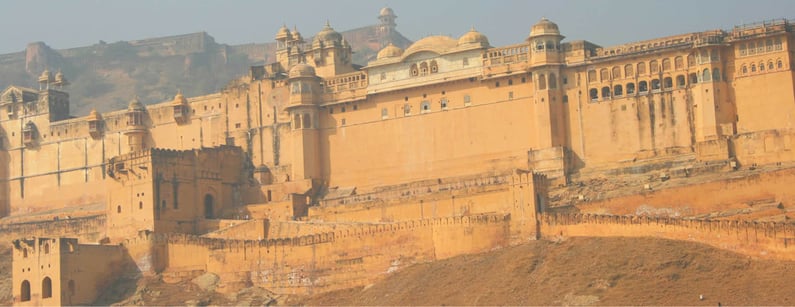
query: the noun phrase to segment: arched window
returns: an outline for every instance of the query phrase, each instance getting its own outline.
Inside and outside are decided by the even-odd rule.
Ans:
[[[695,59],[693,54],[689,54],[687,57],[687,63],[688,67],[692,67],[696,65]]]
[[[767,39],[765,44],[766,50],[767,51],[773,51],[774,47],[773,46],[773,40],[771,39]]]
[[[647,81],[640,81],[638,84],[638,89],[640,93],[643,93],[648,91],[648,85]]]
[[[774,65],[772,61],[771,61],[769,62],[768,63],[768,70],[772,70],[774,69]]]
[[[751,64],[750,69],[751,72],[756,72],[756,64]]]
[[[549,88],[552,89],[556,89],[557,87],[557,83],[556,76],[554,73],[550,73],[549,76]]]
[[[139,209],[143,209],[143,202],[141,201],[139,201]]]
[[[303,114],[302,117],[302,126],[305,128],[312,128],[311,118],[309,114]]]
[[[633,83],[628,83],[626,86],[626,91],[627,95],[630,95],[635,93],[635,84]]]
[[[538,81],[538,88],[539,90],[543,90],[546,89],[547,85],[546,84],[546,76],[543,74],[539,74],[537,79]]]
[[[45,243],[44,248],[44,252],[45,254],[49,254],[50,252],[50,247],[49,243]]]
[[[206,194],[204,198],[204,215],[206,219],[213,219],[214,217],[214,200],[212,195],[208,194]]]
[[[739,49],[739,55],[741,56],[745,56],[747,53],[747,46],[744,42],[743,44],[740,44]]]
[[[388,118],[388,109],[386,108],[382,108],[381,112],[381,116],[383,120],[384,119]]]
[[[607,69],[605,68],[604,68],[600,70],[600,80],[601,82],[605,82],[609,80],[609,74]]]
[[[685,87],[686,83],[686,80],[684,75],[678,75],[676,78],[676,83],[678,88],[682,88]]]
[[[664,89],[669,89],[673,88],[673,81],[671,77],[665,77],[663,80],[663,85]]]
[[[691,85],[699,83],[698,82],[698,77],[696,73],[690,73],[689,76],[689,81]]]
[[[588,73],[588,81],[589,83],[598,81],[597,79],[597,75],[595,70],[589,70]]]
[[[22,250],[23,254],[23,258],[27,258],[28,256],[28,252],[27,248],[23,248]]]
[[[301,129],[301,121],[300,114],[295,114],[294,117],[294,129]]]
[[[656,60],[652,60],[649,65],[650,71],[650,73],[654,74],[659,72],[659,65],[657,61]]]
[[[653,79],[651,82],[651,89],[654,90],[660,90],[661,86],[660,81],[659,79]]]
[[[419,72],[417,64],[415,63],[414,65],[413,63],[410,69],[410,75],[413,77],[415,77],[419,75]]]
[[[746,65],[743,65],[741,69],[741,73],[744,75],[748,73],[748,69]]]
[[[119,204],[117,207],[117,213],[121,213],[121,207]]]
[[[431,60],[430,69],[431,73],[437,73],[438,71],[438,65],[436,61],[434,59],[432,62]]]
[[[589,90],[589,96],[591,100],[598,100],[598,90],[594,88],[593,88]]]
[[[442,98],[440,101],[440,106],[442,110],[446,110],[448,106],[448,100],[446,98]]]
[[[778,59],[780,60],[777,60],[777,69],[781,69],[783,68],[783,64],[782,60]]]
[[[709,69],[705,68],[702,72],[702,80],[703,82],[707,82],[711,81],[711,75]]]
[[[621,77],[621,69],[617,66],[616,66],[612,68],[612,78],[615,79],[620,79]]]
[[[426,113],[430,111],[430,103],[427,101],[422,101],[421,104],[421,113]]]
[[[626,64],[624,68],[625,76],[629,78],[634,76],[634,70],[632,65],[630,64]]]
[[[540,41],[536,41],[535,46],[536,44],[536,49],[537,51],[541,51],[544,50],[544,42],[539,40]]]
[[[637,73],[640,77],[641,76],[646,74],[646,64],[643,62],[637,64]]]
[[[677,56],[674,61],[675,69],[678,70],[683,69],[684,67],[683,59],[681,56]]]
[[[549,50],[554,50],[555,48],[554,43],[551,41],[546,41],[546,49]]]
[[[403,111],[404,111],[404,115],[406,116],[410,115],[411,111],[411,108],[409,104],[404,104]]]
[[[782,50],[782,41],[780,37],[779,38],[775,38],[774,43],[775,50]]]
[[[765,70],[765,66],[764,62],[760,62],[759,65],[759,70],[760,72]]]
[[[603,87],[601,91],[602,93],[601,97],[604,99],[609,99],[611,95],[610,94],[610,88],[608,87]]]
[[[671,69],[671,63],[669,58],[666,58],[662,60],[662,70],[663,72],[670,71]]]
[[[25,280],[23,280],[20,290],[20,301],[24,302],[32,300],[31,299],[31,290],[29,281]]]
[[[715,62],[719,61],[719,54],[717,49],[712,49],[710,53],[710,60],[711,62]]]
[[[623,94],[623,89],[622,85],[619,84],[614,86],[613,92],[615,96],[622,96]]]
[[[45,277],[42,282],[42,298],[51,298],[52,296],[52,282],[50,278],[49,277]]]
[[[716,82],[718,82],[722,79],[721,76],[719,68],[714,68],[713,71],[712,76],[712,80]]]
[[[756,44],[754,42],[750,42],[749,44],[748,42],[748,54],[751,55],[756,54]]]
[[[423,76],[427,75],[429,70],[428,68],[428,64],[426,62],[422,62],[420,65],[420,75]]]

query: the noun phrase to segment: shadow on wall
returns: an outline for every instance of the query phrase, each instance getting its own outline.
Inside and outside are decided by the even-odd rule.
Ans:
[[[9,186],[10,184],[8,180],[0,180],[0,217],[5,217],[9,215],[10,211],[10,191]],[[8,165],[9,161],[9,155],[7,151],[0,150],[0,178],[6,179],[9,175],[9,169]],[[0,149],[2,149],[4,137],[0,133]]]

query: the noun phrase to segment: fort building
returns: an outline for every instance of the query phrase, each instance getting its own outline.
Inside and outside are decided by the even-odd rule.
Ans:
[[[485,250],[537,237],[548,186],[564,185],[577,178],[645,163],[704,163],[729,166],[795,161],[792,145],[795,105],[795,77],[792,67],[793,24],[785,19],[720,30],[697,32],[608,47],[582,40],[567,40],[556,23],[543,18],[513,45],[493,47],[486,36],[473,28],[458,37],[428,36],[404,49],[385,43],[376,58],[363,67],[352,63],[352,45],[328,23],[311,39],[285,27],[276,30],[276,62],[254,67],[216,94],[190,98],[177,91],[174,100],[145,105],[133,97],[127,109],[78,117],[69,116],[68,83],[62,74],[42,73],[39,90],[13,86],[0,93],[0,209],[9,217],[94,204],[101,205],[107,246],[114,246],[133,261],[140,272],[213,270],[225,280],[258,284],[288,292],[339,288],[356,283],[340,262],[370,273],[388,269],[389,262],[364,253],[352,258],[340,252],[366,246],[376,251],[390,240],[379,233],[404,233],[413,240],[399,256],[423,261]],[[58,246],[78,243],[52,235],[15,241],[14,267],[15,304],[63,304],[90,302],[70,298],[69,275],[43,272],[41,258],[30,264],[37,271],[16,275],[17,266],[27,266],[23,245],[38,255],[43,242]],[[266,254],[273,249],[292,255],[268,260],[281,265],[268,272],[253,269],[252,251]],[[309,266],[337,270],[321,279],[309,276],[293,284],[288,277],[307,273]],[[380,12],[381,31],[394,31],[396,14],[388,7]],[[62,247],[51,247],[62,267],[74,266]],[[50,293],[38,286],[44,275],[51,279]],[[308,259],[320,250],[329,260]],[[246,265],[247,274],[224,267]],[[217,257],[225,248],[226,258]]]

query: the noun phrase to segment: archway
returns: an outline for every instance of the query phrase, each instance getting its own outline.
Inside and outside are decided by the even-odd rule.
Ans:
[[[49,277],[45,277],[42,282],[42,298],[48,298],[52,297],[52,282],[50,278]]]
[[[208,219],[213,219],[214,217],[214,200],[212,195],[208,194],[206,194],[204,198],[204,210],[205,218]]]
[[[21,283],[20,298],[21,302],[30,301],[31,297],[30,291],[30,285],[29,281],[25,280]]]

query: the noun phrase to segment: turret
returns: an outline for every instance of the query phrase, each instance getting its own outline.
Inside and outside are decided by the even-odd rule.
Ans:
[[[92,138],[98,138],[102,136],[103,131],[104,127],[104,123],[100,114],[95,110],[97,109],[92,109],[90,113],[86,118],[89,126],[89,133]]]
[[[286,109],[292,121],[292,130],[291,137],[294,144],[292,158],[292,178],[299,179],[319,179],[320,173],[318,122],[318,104],[320,92],[319,87],[320,83],[313,67],[306,64],[297,64],[289,71],[290,99]]]
[[[173,111],[173,116],[175,120],[178,124],[183,124],[187,122],[189,118],[189,105],[187,100],[179,90],[171,104]]]
[[[128,143],[130,152],[141,150],[145,148],[144,137],[147,132],[144,120],[146,112],[146,108],[139,101],[137,97],[134,97],[129,104],[126,114],[127,116],[127,129],[124,134],[128,136]]]
[[[533,66],[551,64],[562,64],[562,51],[560,43],[564,37],[560,33],[558,26],[554,23],[543,17],[539,22],[532,26],[530,34],[526,41],[530,42],[532,52],[532,58],[531,62]]]
[[[396,21],[395,21],[397,17],[392,9],[388,7],[383,7],[380,11],[378,18],[380,23],[379,26],[379,31],[382,34],[390,34],[396,27]]]

